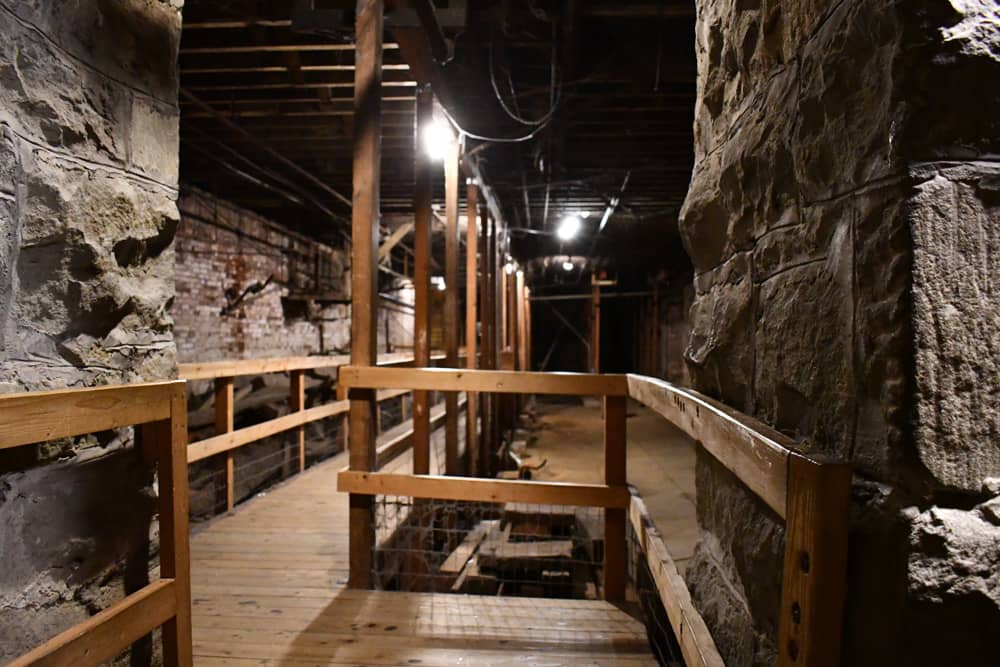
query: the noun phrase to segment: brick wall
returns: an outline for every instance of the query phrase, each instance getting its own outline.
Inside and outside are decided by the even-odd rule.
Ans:
[[[184,187],[178,203],[181,215],[176,244],[177,265],[176,296],[173,312],[178,357],[181,362],[275,357],[297,355],[348,353],[350,346],[350,254],[304,237],[258,215],[194,188]],[[381,288],[395,302],[383,302],[380,312],[379,335],[380,350],[386,350],[386,321],[394,350],[412,348],[412,290],[401,284]]]

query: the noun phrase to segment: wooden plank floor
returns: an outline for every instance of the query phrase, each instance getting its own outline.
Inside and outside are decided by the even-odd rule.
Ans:
[[[359,591],[347,589],[347,496],[336,492],[336,472],[346,464],[343,454],[242,505],[231,514],[215,520],[192,536],[193,615],[196,666],[269,666],[302,667],[328,665],[656,665],[647,645],[644,625],[606,602]],[[402,456],[393,466],[409,470],[408,455]],[[432,455],[435,465],[443,452],[435,445]]]

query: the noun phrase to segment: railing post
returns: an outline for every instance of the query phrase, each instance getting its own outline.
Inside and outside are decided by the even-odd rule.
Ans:
[[[627,546],[626,541],[626,509],[606,508],[605,514],[604,561],[604,595],[606,600],[620,601],[625,599],[626,565]],[[624,486],[626,482],[626,438],[627,400],[625,396],[604,396],[604,453],[605,483],[609,486]]]
[[[176,615],[162,626],[163,662],[166,667],[189,667],[192,663],[192,646],[188,502],[187,427],[186,391],[181,383],[174,388],[171,398],[171,415],[169,420],[147,424],[141,427],[144,446],[157,452],[158,505],[160,544],[160,565],[161,577],[174,580],[176,595]]]
[[[234,377],[220,377],[215,380],[215,435],[232,432],[234,428]],[[234,452],[231,450],[226,452],[225,467],[225,485],[226,507],[227,512],[232,510],[234,506]]]
[[[297,412],[305,409],[305,392],[304,371],[300,370],[290,371],[290,408],[291,412]],[[295,434],[298,446],[299,470],[300,473],[305,470],[306,458],[305,435],[305,427],[304,425],[297,428]]]
[[[851,482],[851,470],[848,464],[818,462],[793,452],[788,456],[788,489],[786,507],[786,542],[782,583],[781,615],[779,621],[778,667],[837,667],[840,663],[840,649],[846,581],[847,544]]]

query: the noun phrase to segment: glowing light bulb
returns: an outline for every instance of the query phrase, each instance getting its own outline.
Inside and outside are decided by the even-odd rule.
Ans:
[[[454,143],[455,139],[450,127],[446,121],[440,118],[435,118],[423,128],[422,133],[423,145],[426,152],[431,159],[437,161],[443,161],[448,152],[448,148]]]
[[[568,272],[573,270],[574,266],[573,262],[568,261],[564,261],[562,265],[563,269]]]
[[[581,225],[581,221],[579,217],[575,215],[570,215],[563,218],[557,231],[558,238],[564,241],[572,240],[580,230]]]

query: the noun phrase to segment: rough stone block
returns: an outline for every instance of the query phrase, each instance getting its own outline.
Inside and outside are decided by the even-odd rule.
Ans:
[[[131,117],[131,166],[161,183],[174,184],[178,182],[179,154],[179,114],[175,106],[170,106],[136,94],[133,98]]]
[[[766,422],[819,451],[847,460],[851,453],[855,384],[851,351],[853,320],[852,295],[853,264],[850,220],[837,224],[829,243],[819,258],[789,267],[760,283],[756,307],[755,360],[755,412]]]
[[[941,170],[919,184],[908,208],[914,248],[913,275],[917,408],[916,445],[921,459],[940,484],[978,494],[986,477],[1000,477],[1000,416],[995,407],[1000,404],[1000,315],[994,306],[1000,298],[1000,167],[972,165]]]
[[[0,40],[0,120],[8,122],[13,130],[38,142],[89,160],[105,163],[124,164],[128,153],[130,92],[123,86],[73,60],[50,42],[0,9],[4,22],[4,39]]]
[[[691,308],[692,328],[686,355],[695,387],[739,409],[749,409],[753,376],[754,286],[750,275],[749,256],[741,253],[719,268],[696,277],[695,298]]]
[[[58,47],[98,72],[137,88],[169,104],[176,104],[178,81],[176,58],[180,38],[181,16],[178,3],[164,0],[95,0],[83,2],[51,2],[47,0],[0,0],[0,6],[51,38]]]

